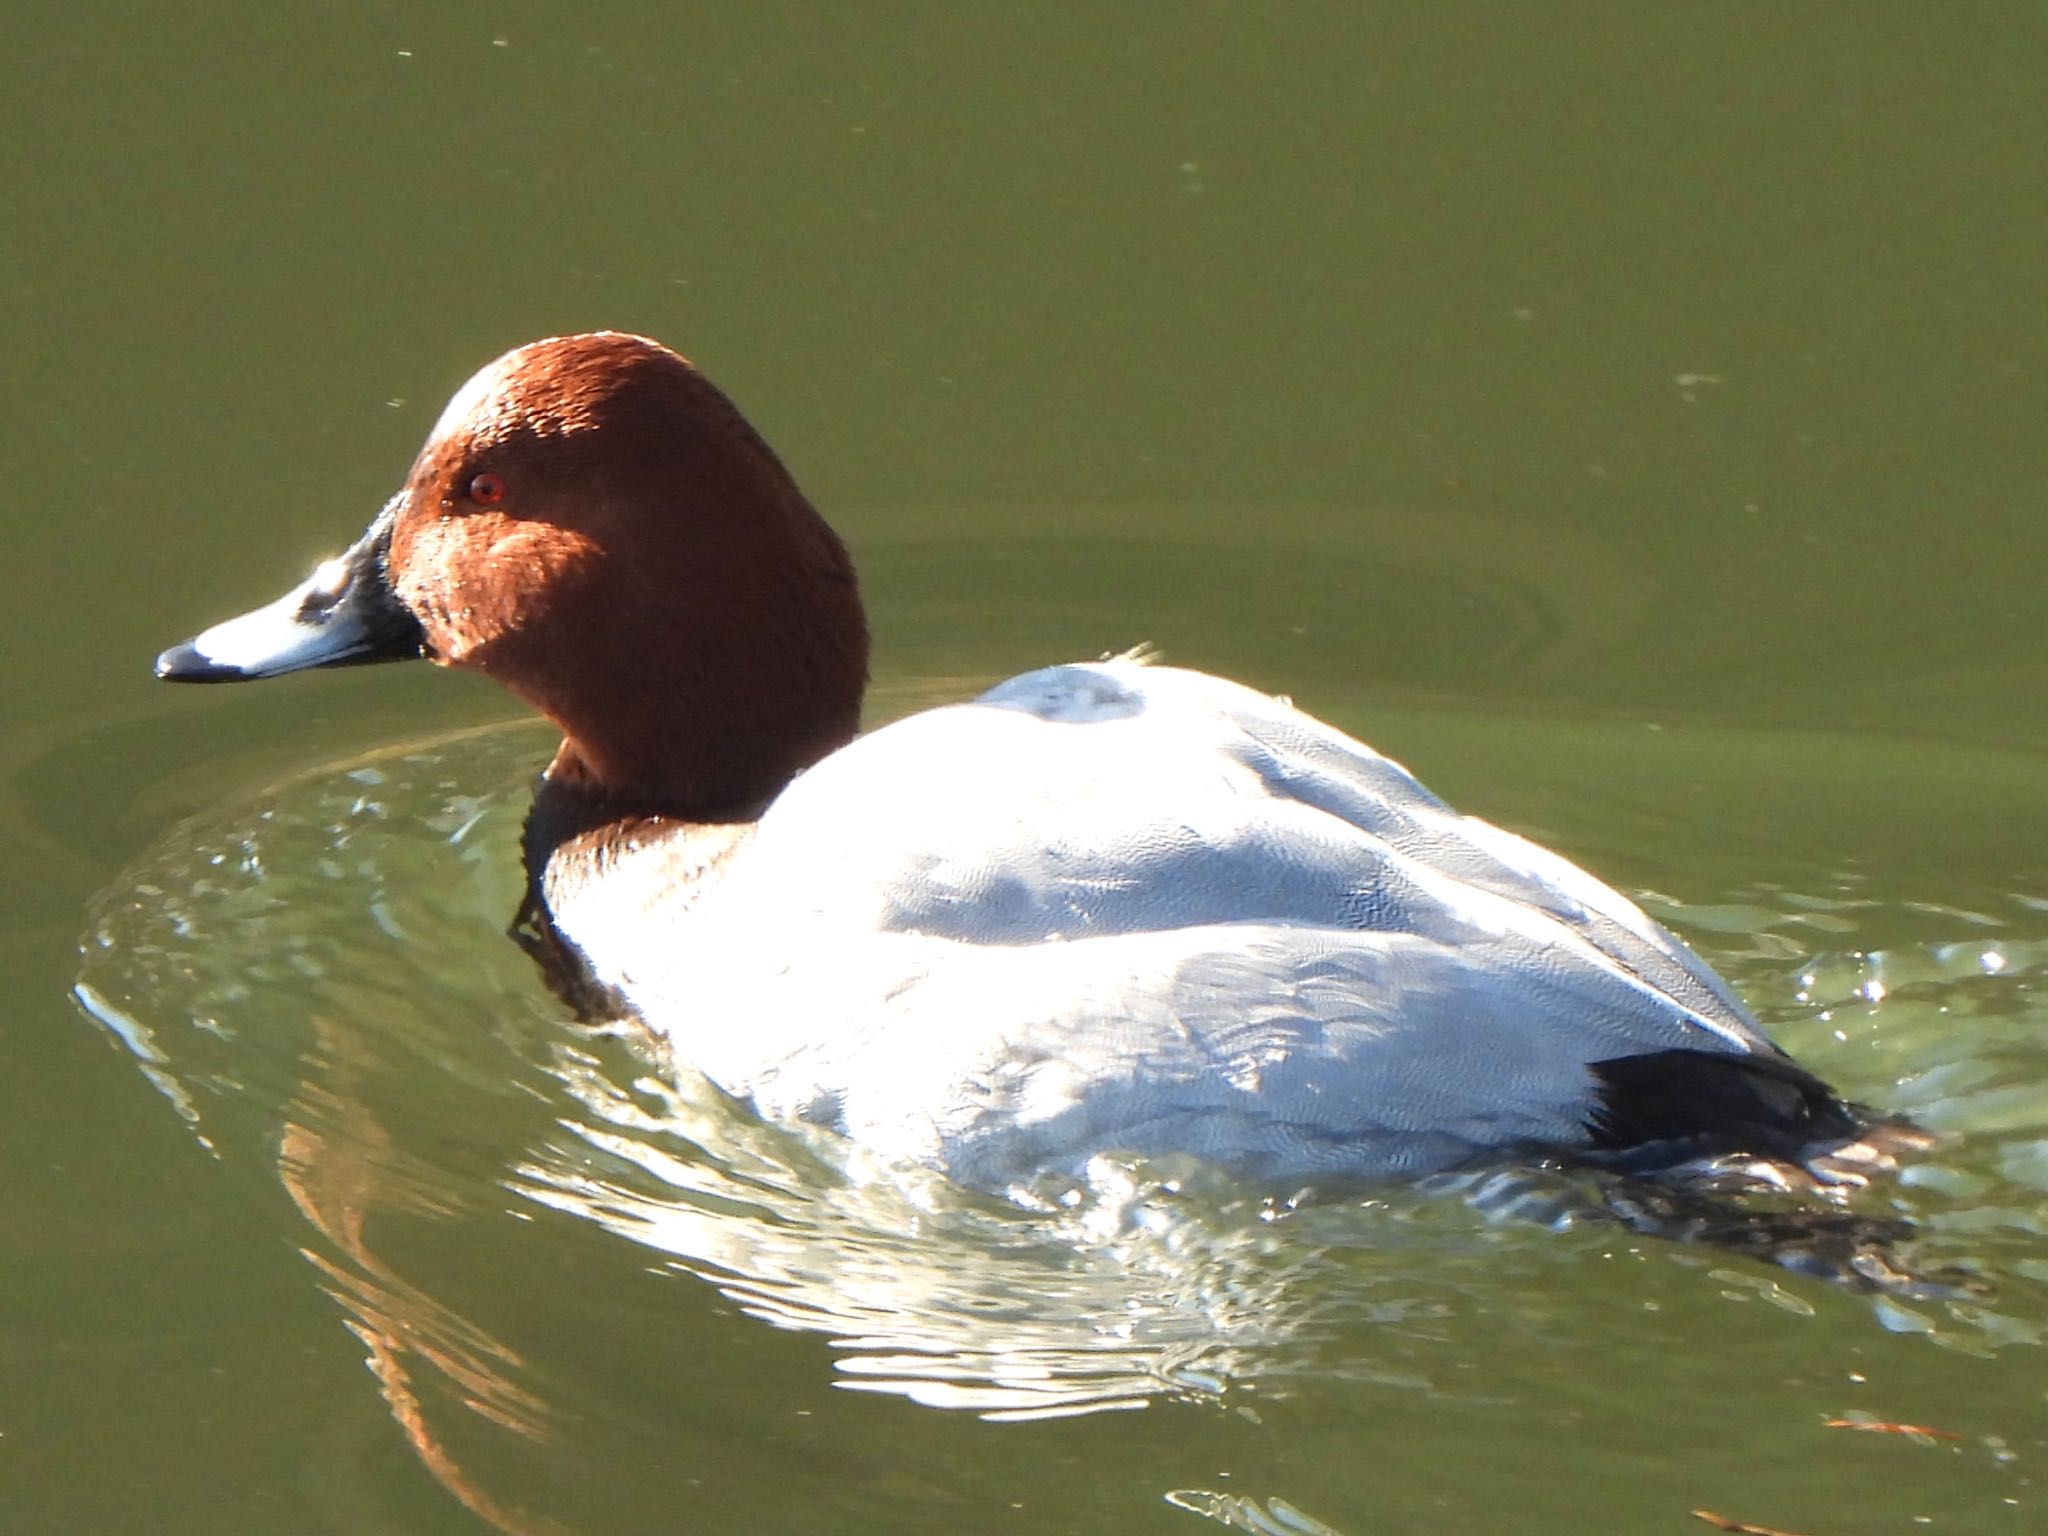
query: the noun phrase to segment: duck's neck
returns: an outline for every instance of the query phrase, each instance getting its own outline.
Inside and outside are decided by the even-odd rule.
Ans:
[[[543,823],[568,837],[601,825],[651,819],[710,824],[752,820],[800,773],[856,736],[867,671],[868,635],[852,567],[842,543],[791,489],[793,504],[768,532],[755,528],[745,559],[729,560],[699,546],[686,561],[655,556],[606,570],[603,581],[614,606],[587,613],[570,654],[526,657],[513,686],[563,730],[564,738],[545,774],[537,807]]]

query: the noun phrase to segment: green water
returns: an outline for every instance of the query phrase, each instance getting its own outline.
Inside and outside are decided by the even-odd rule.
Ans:
[[[0,1519],[9,1531],[1265,1530],[1692,1530],[1696,1507],[1804,1533],[2034,1530],[2048,1445],[2048,622],[2047,415],[2048,25],[2037,8],[1767,5],[435,8],[399,5],[15,17],[3,112],[8,687],[0,746],[0,982],[7,992]],[[1949,1139],[1879,1205],[1914,1219],[1928,1264],[1972,1268],[1980,1295],[1880,1302],[1774,1268],[1584,1225],[1560,1232],[1409,1190],[1264,1219],[1242,1191],[1106,1191],[1070,1224],[850,1176],[838,1151],[767,1133],[569,1024],[507,942],[523,782],[548,742],[487,685],[419,666],[173,693],[146,676],[156,649],[272,594],[360,530],[456,382],[513,342],[599,323],[650,331],[691,353],[734,393],[855,548],[875,621],[877,720],[1039,663],[1154,641],[1173,658],[1276,688],[1395,754],[1457,803],[1542,838],[1638,896],[1719,964],[1782,1039],[1851,1094],[1918,1115]],[[1921,1438],[1824,1427],[1860,1415],[1945,1431]]]

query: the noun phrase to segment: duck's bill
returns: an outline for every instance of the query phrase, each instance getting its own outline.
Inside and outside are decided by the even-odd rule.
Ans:
[[[319,565],[303,583],[268,605],[209,628],[191,640],[162,652],[154,666],[159,679],[187,682],[228,682],[264,678],[310,669],[420,657],[424,638],[418,619],[396,598],[387,579],[387,562],[391,533],[399,503],[394,497],[350,550]]]

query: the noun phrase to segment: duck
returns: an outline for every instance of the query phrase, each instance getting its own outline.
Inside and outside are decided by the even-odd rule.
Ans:
[[[873,1155],[995,1192],[1082,1170],[1101,1155],[1194,1160],[1260,1182],[1406,1178],[1520,1157],[1649,1170],[1745,1159],[1837,1181],[1886,1158],[1881,1123],[1779,1049],[1721,976],[1635,902],[1555,852],[1445,804],[1400,765],[1280,697],[1134,653],[1050,666],[861,734],[870,635],[849,550],[737,407],[687,359],[648,337],[608,331],[548,338],[505,352],[455,392],[397,490],[356,543],[279,598],[160,654],[160,679],[207,684],[412,657],[491,676],[561,731],[523,828],[529,934],[586,1015],[632,1019],[661,1054],[767,1120],[821,1128]]]

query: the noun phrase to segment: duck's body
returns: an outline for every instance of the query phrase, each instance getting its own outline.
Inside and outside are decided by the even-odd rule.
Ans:
[[[545,920],[600,992],[636,1014],[687,1064],[768,1117],[808,1121],[988,1188],[1109,1151],[1197,1155],[1268,1178],[1427,1171],[1510,1149],[1624,1157],[1732,1150],[1800,1161],[1856,1136],[1858,1118],[1773,1046],[1714,972],[1622,896],[1556,855],[1446,807],[1397,765],[1288,704],[1203,674],[1122,661],[1050,668],[850,741],[865,665],[865,631],[845,553],[758,440],[681,359],[641,339],[606,335],[538,343],[502,358],[456,397],[402,492],[350,556],[265,613],[219,627],[159,662],[164,676],[232,678],[409,650],[494,673],[564,726],[566,739],[538,796],[526,856]],[[332,626],[348,641],[322,654],[307,636]]]
[[[976,701],[909,717],[832,754],[788,787],[740,840],[700,860],[706,830],[667,826],[601,847],[574,843],[546,860],[541,887],[556,927],[608,987],[694,1067],[771,1117],[817,1121],[883,1151],[994,1187],[1107,1147],[1146,1154],[1190,1153],[1266,1175],[1389,1174],[1440,1168],[1501,1147],[1596,1147],[1606,1088],[1593,1063],[1674,1050],[1783,1062],[1718,978],[1622,896],[1533,844],[1448,809],[1397,765],[1286,704],[1211,676],[1125,661],[1054,668],[1013,679]]]

